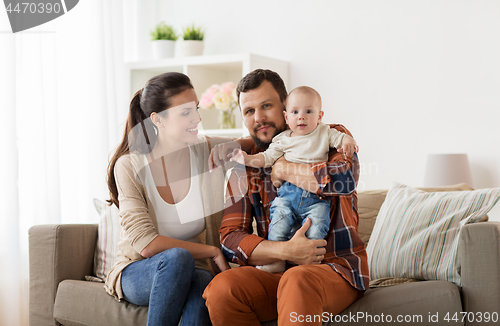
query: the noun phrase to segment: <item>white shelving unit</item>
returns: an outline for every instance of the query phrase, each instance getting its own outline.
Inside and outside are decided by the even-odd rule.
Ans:
[[[197,93],[198,97],[212,84],[220,84],[224,82],[230,81],[237,84],[243,76],[257,68],[270,69],[280,74],[286,85],[288,85],[289,73],[289,66],[288,62],[249,53],[237,54],[200,56],[185,57],[143,61],[137,62],[131,62],[127,64],[129,81],[130,99],[136,91],[142,88],[149,79],[154,76],[159,74],[172,71],[181,72],[189,76]],[[215,110],[200,110],[202,120],[200,132],[209,135],[215,135],[237,137],[248,135],[247,129],[243,126],[240,111],[235,112],[237,129],[217,129],[218,116],[219,112]]]

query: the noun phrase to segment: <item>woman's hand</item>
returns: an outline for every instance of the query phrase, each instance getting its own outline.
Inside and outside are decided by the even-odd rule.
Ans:
[[[234,149],[238,148],[247,153],[250,153],[255,143],[251,137],[247,137],[245,138],[240,138],[235,141],[221,143],[213,147],[208,161],[210,171],[220,166],[224,167],[224,163],[229,162],[228,154],[232,153]]]
[[[233,152],[227,155],[231,162],[236,162],[240,164],[245,165],[247,162],[248,158],[248,154],[243,151],[240,149],[237,148],[233,150]]]
[[[229,162],[228,154],[232,153],[236,149],[240,149],[241,147],[239,143],[235,141],[232,141],[223,143],[217,145],[212,148],[208,161],[209,168],[210,172],[220,166],[224,167],[224,163]]]
[[[230,269],[230,267],[225,258],[225,257],[220,249],[216,247],[214,247],[215,254],[212,258],[212,266],[214,270],[215,273],[217,274],[226,270]]]

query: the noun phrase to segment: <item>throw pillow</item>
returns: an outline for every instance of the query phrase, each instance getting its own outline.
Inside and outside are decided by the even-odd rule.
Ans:
[[[103,281],[105,280],[108,272],[114,263],[120,237],[121,226],[120,224],[118,208],[114,205],[110,206],[105,202],[98,199],[93,199],[93,203],[100,217],[98,228],[98,236],[94,258],[94,275],[99,279]]]
[[[385,190],[371,190],[358,192],[358,208],[359,220],[358,233],[366,247],[369,240],[378,214],[382,205],[385,200],[388,190],[384,189]],[[416,188],[428,192],[462,191],[467,190],[475,190],[464,183],[447,186],[424,188]],[[488,220],[488,216],[486,214],[482,220]]]
[[[464,224],[480,221],[500,198],[500,188],[453,192],[426,192],[396,183],[389,191],[377,217],[374,228],[367,247],[368,260],[371,280],[387,277],[408,278],[427,280],[445,280],[460,285],[459,264],[457,256],[459,233]]]

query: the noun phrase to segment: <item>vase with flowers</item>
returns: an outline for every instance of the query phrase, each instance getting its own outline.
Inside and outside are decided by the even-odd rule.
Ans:
[[[238,107],[236,92],[236,85],[231,82],[226,82],[219,85],[215,84],[206,89],[200,99],[200,109],[216,109],[220,111],[219,116],[219,121],[218,125],[219,129],[232,129],[236,128],[234,109]]]

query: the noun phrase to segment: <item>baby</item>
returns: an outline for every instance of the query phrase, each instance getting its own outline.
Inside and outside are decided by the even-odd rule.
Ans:
[[[284,116],[289,129],[275,136],[266,151],[253,155],[249,155],[240,149],[236,149],[230,154],[231,160],[250,167],[260,168],[272,166],[277,159],[284,155],[287,161],[298,163],[314,163],[328,160],[329,148],[336,148],[340,152],[350,155],[359,150],[353,138],[320,122],[324,114],[322,110],[321,98],[318,92],[312,88],[305,86],[301,86],[291,91],[286,100],[286,110]],[[288,182],[284,182],[278,190],[277,197],[273,200],[270,210],[270,221],[268,240],[283,241],[289,240],[295,226],[303,224],[307,217],[312,223],[305,235],[310,239],[322,239],[326,237],[330,223],[330,201],[321,199],[315,194],[300,188]],[[270,272],[280,272],[285,270],[286,261],[280,261],[272,264],[257,266],[259,269]]]

